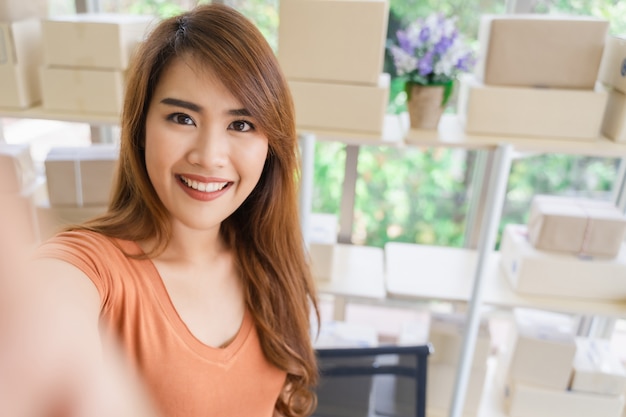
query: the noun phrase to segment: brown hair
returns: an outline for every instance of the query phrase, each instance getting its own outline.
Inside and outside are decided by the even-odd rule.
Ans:
[[[189,57],[202,66],[210,67],[224,84],[252,115],[268,138],[269,150],[260,180],[246,201],[228,218],[222,222],[220,233],[233,251],[245,288],[247,305],[253,314],[263,350],[269,361],[287,372],[285,387],[276,405],[277,411],[287,417],[309,415],[315,407],[314,386],[317,382],[317,368],[310,335],[310,309],[319,317],[314,288],[299,222],[297,196],[299,165],[293,103],[287,84],[273,52],[258,29],[238,12],[227,6],[213,4],[198,7],[179,16],[160,22],[139,48],[128,72],[127,89],[122,118],[122,129],[119,165],[109,209],[105,215],[81,227],[114,237],[135,241],[154,239],[158,244],[147,256],[157,255],[166,247],[171,235],[165,208],[159,199],[148,177],[145,162],[145,125],[149,104],[164,68],[175,58]]]

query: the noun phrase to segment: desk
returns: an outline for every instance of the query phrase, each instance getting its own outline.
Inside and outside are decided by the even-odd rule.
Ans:
[[[394,298],[419,300],[426,299],[435,299],[444,301],[465,303],[471,301],[471,293],[478,254],[477,250],[401,243],[388,243],[385,247],[385,277],[388,296]],[[500,266],[500,252],[492,252],[487,258],[484,281],[483,304],[507,308],[524,307],[581,315],[600,315],[610,317],[626,317],[626,301],[611,301],[569,298],[532,296],[521,294],[513,290]]]

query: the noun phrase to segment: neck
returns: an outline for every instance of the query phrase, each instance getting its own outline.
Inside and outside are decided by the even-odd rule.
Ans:
[[[203,231],[193,230],[179,224],[174,224],[172,227],[172,233],[171,238],[163,253],[157,256],[158,259],[164,262],[182,263],[200,265],[208,262],[212,262],[216,257],[223,256],[227,249],[225,244],[219,232],[219,225],[213,229]]]

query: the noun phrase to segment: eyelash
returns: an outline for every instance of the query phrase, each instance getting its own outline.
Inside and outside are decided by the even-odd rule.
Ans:
[[[230,128],[238,132],[244,132],[256,130],[254,124],[246,120],[237,120],[229,123],[229,128]],[[173,113],[166,118],[175,123],[183,125],[195,125],[195,120],[188,115],[184,113]],[[243,124],[248,126],[247,130],[234,129],[235,124]],[[184,119],[191,122],[191,123],[180,122],[180,118]]]

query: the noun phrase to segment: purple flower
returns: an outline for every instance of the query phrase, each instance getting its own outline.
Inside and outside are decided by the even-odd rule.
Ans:
[[[428,41],[430,37],[430,32],[431,34],[430,28],[426,27],[423,27],[420,32],[419,35],[419,39],[420,43],[424,43]]]
[[[432,51],[428,51],[419,61],[418,66],[418,70],[420,75],[422,76],[426,76],[430,74],[433,70],[433,64],[434,52]]]
[[[435,53],[441,56],[441,55],[446,54],[445,53],[453,43],[453,38],[443,37],[442,37],[440,41],[434,46],[434,53]]]
[[[413,54],[414,50],[414,46],[413,46],[411,41],[408,36],[406,31],[400,30],[398,30],[396,34],[398,41],[399,46],[406,52],[409,54]]]

